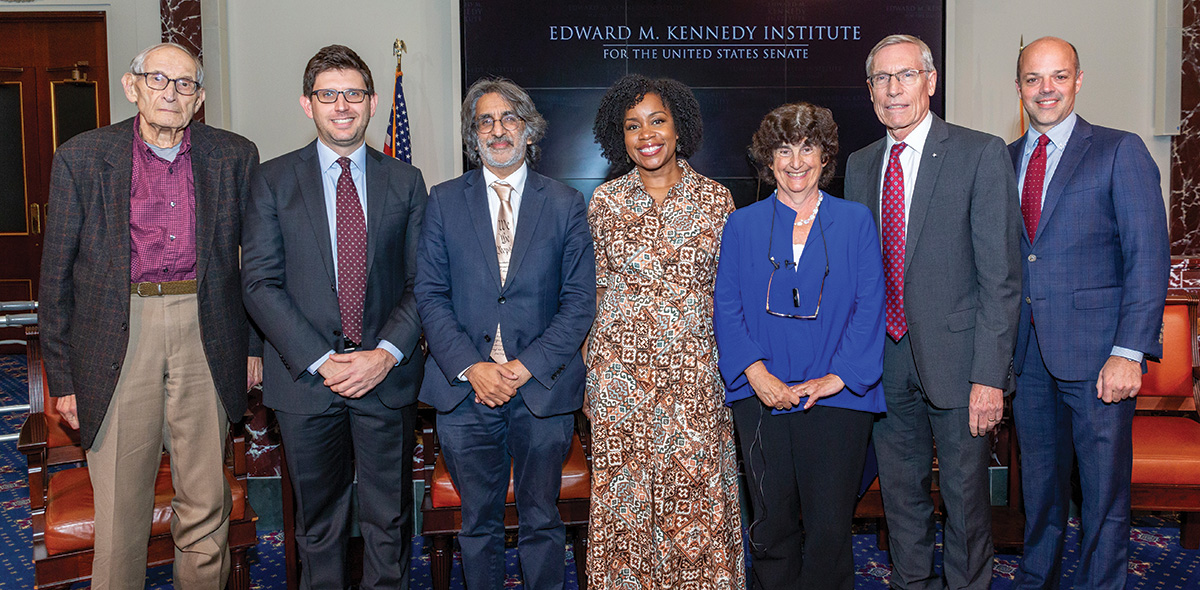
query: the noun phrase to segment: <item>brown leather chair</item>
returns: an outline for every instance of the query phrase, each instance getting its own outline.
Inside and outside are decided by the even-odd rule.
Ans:
[[[1180,544],[1187,549],[1200,549],[1200,424],[1197,420],[1197,407],[1200,397],[1197,381],[1200,376],[1200,350],[1198,346],[1198,305],[1200,298],[1196,293],[1176,292],[1167,298],[1162,335],[1164,354],[1160,363],[1150,363],[1137,398],[1138,412],[1133,421],[1133,463],[1131,483],[1131,506],[1135,510],[1180,512]]]
[[[436,430],[436,412],[431,408],[422,408],[419,412],[423,441],[424,478],[426,489],[421,509],[423,517],[422,534],[432,541],[431,574],[434,590],[446,590],[449,586],[450,573],[452,562],[452,538],[462,529],[461,500],[446,468]],[[563,475],[558,506],[562,518],[573,540],[573,549],[580,590],[587,590],[585,561],[590,498],[590,475],[591,453],[590,425],[581,412],[576,412],[575,431],[571,448],[563,465]],[[505,515],[506,530],[515,531],[518,524],[511,473]]]
[[[77,431],[69,427],[56,411],[47,387],[36,325],[26,328],[29,376],[30,412],[20,431],[18,449],[26,456],[33,537],[33,557],[36,587],[66,589],[76,582],[90,579],[93,556],[94,524],[93,494],[86,465],[67,467],[51,472],[51,468],[85,463],[85,454],[81,448]],[[247,501],[246,484],[245,438],[240,425],[234,425],[227,448],[227,477],[234,496],[229,535],[232,562],[228,587],[233,590],[249,590],[250,583],[246,552],[258,542],[255,527],[257,516]],[[170,504],[174,494],[168,456],[164,454],[155,484],[155,500],[147,566],[156,566],[174,561],[174,546],[169,529],[172,512]]]

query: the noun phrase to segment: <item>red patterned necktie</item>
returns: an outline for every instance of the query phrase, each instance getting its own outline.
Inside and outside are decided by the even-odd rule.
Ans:
[[[906,228],[905,217],[905,201],[903,172],[899,158],[906,146],[903,142],[892,145],[884,182],[882,201],[882,234],[886,291],[885,317],[887,334],[895,341],[899,341],[907,331],[907,323],[904,311],[904,269]]]
[[[1026,169],[1021,199],[1021,209],[1030,243],[1034,240],[1035,234],[1040,218],[1042,207],[1042,199],[1046,170],[1046,147],[1049,141],[1048,135],[1043,134],[1038,139],[1037,145],[1032,153]]]
[[[366,254],[367,238],[364,214],[357,189],[353,182],[350,170],[350,160],[344,156],[336,160],[342,169],[337,182],[336,199],[337,251],[337,291],[344,337],[356,343],[362,343],[362,321],[366,282]]]

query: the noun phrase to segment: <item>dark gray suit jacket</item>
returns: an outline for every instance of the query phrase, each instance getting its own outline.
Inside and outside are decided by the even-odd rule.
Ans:
[[[469,383],[456,380],[459,374],[474,363],[488,360],[497,324],[501,325],[506,356],[519,360],[534,375],[519,391],[533,415],[542,417],[574,411],[582,406],[585,371],[580,349],[595,316],[596,298],[595,256],[584,201],[579,191],[530,170],[525,184],[507,278],[502,286],[483,172],[474,170],[432,188],[421,244],[416,296],[431,352],[419,399],[443,411],[451,411],[473,391]]]
[[[336,394],[323,384],[323,378],[306,370],[342,338],[331,240],[315,140],[305,147],[264,163],[254,176],[243,236],[243,280],[247,309],[266,338],[264,358],[264,403],[272,408],[300,414],[317,414],[328,408]],[[417,246],[427,195],[420,170],[368,147],[366,160],[367,236],[367,282],[363,314],[363,348],[373,350],[381,339],[391,342],[405,357],[369,395],[377,395],[387,407],[397,408],[414,403],[423,368],[417,345],[421,332],[413,294]]]
[[[972,382],[1008,390],[1015,342],[1021,287],[1020,243],[1021,217],[1013,168],[1001,138],[949,124],[933,114],[932,125],[922,153],[908,218],[905,258],[905,310],[913,352],[924,391],[933,405],[942,408],[967,407]],[[886,142],[884,138],[850,155],[847,167],[844,198],[868,205],[879,224],[880,192]]]
[[[127,349],[130,300],[130,212],[133,128],[133,118],[74,137],[56,150],[52,170],[50,196],[51,205],[43,251],[39,297],[39,319],[46,371],[52,397],[76,395],[83,449],[90,448],[113,394]],[[239,421],[246,408],[246,354],[261,355],[261,350],[248,350],[248,324],[242,302],[238,259],[242,217],[249,190],[250,177],[259,160],[255,144],[238,135],[195,122],[191,124],[191,157],[196,199],[195,210],[199,319],[205,353],[211,374],[230,420]]]

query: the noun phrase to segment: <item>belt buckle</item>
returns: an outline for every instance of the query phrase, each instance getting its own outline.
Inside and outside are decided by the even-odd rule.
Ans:
[[[162,283],[144,282],[138,282],[135,293],[141,297],[162,296]],[[143,286],[153,286],[158,292],[143,293]]]

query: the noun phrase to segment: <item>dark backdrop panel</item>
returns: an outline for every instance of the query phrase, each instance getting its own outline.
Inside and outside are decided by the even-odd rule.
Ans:
[[[61,82],[52,84],[54,107],[54,117],[56,148],[78,134],[97,128],[97,86],[95,82]]]
[[[594,142],[591,130],[597,106],[607,87],[626,72],[676,78],[692,87],[702,108],[705,133],[701,149],[689,160],[696,170],[729,186],[739,207],[771,191],[758,182],[746,149],[763,115],[784,102],[807,101],[831,108],[840,130],[839,174],[830,191],[839,195],[847,155],[881,137],[885,131],[874,115],[865,81],[865,59],[872,46],[887,34],[906,33],[920,37],[930,45],[939,71],[944,69],[944,0],[752,0],[462,0],[462,29],[464,89],[482,76],[505,76],[526,88],[550,123],[539,171],[577,187],[588,196],[610,171]],[[943,80],[939,80],[939,89],[932,102],[933,112],[944,113]]]
[[[22,233],[26,232],[26,202],[24,172],[24,140],[22,129],[21,85],[17,83],[0,83],[0,233]]]

